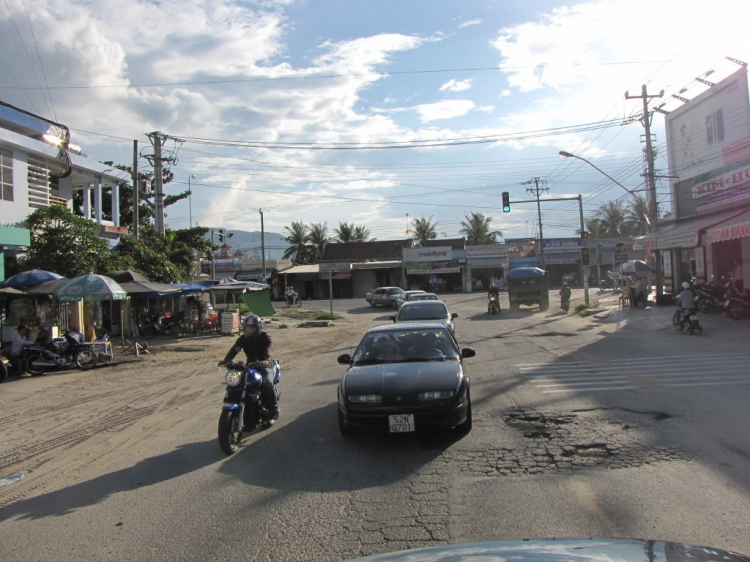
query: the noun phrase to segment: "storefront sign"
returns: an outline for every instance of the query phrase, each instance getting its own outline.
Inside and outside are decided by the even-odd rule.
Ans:
[[[497,269],[504,268],[507,263],[507,258],[478,258],[472,259],[470,257],[466,265],[472,269]]]
[[[328,271],[330,272],[323,272],[319,273],[319,278],[322,279],[327,280],[331,277],[333,280],[337,280],[352,279],[352,271],[338,272]]]
[[[258,271],[252,270],[254,271],[240,271],[235,277],[236,280],[241,281],[263,281],[263,271]]]
[[[581,238],[559,238],[557,239],[544,239],[544,252],[547,253],[562,252],[572,250],[578,250],[581,246]]]
[[[533,267],[538,266],[539,262],[538,258],[534,257],[528,258],[509,258],[508,262],[510,270],[518,267]]]
[[[451,246],[445,247],[410,248],[403,248],[403,262],[432,262],[449,261],[453,259],[452,250]]]
[[[750,221],[733,225],[709,230],[707,234],[708,240],[710,244],[738,238],[746,237],[750,236]]]
[[[322,262],[319,265],[319,272],[347,272],[351,270],[351,263],[347,262],[330,262],[326,263]]]
[[[692,188],[693,198],[697,200],[697,210],[703,210],[718,207],[750,198],[750,158],[746,158],[740,162],[714,170],[688,181],[693,184]],[[683,182],[677,184],[679,190]]]
[[[216,271],[239,271],[241,268],[241,260],[228,258],[226,259],[215,259],[215,267]],[[203,265],[204,271],[209,271],[211,267],[211,260],[204,260]]]
[[[407,269],[406,271],[408,275],[422,275],[445,274],[460,273],[460,267],[449,267],[447,268],[421,269]]]
[[[569,265],[578,264],[578,260],[572,259],[545,259],[546,265]]]
[[[466,254],[467,258],[478,258],[483,257],[488,258],[492,257],[505,258],[508,254],[508,249],[506,244],[484,244],[482,245],[470,245],[466,247]]]
[[[626,246],[633,246],[633,238],[588,238],[583,241],[584,247],[595,248],[599,247],[606,248],[616,247],[619,244],[623,244]]]

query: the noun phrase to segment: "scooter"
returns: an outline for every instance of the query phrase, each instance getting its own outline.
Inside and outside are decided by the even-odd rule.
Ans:
[[[696,330],[703,332],[697,317],[697,309],[692,308],[683,310],[677,309],[673,317],[673,325],[677,331],[686,331],[689,335],[693,335]]]
[[[96,366],[98,362],[98,357],[91,344],[81,344],[67,332],[64,335],[65,345],[56,345],[54,350],[50,347],[35,345],[25,345],[23,349],[23,359],[26,370],[33,376],[43,375],[49,370],[70,368],[74,365],[83,370],[88,370]]]
[[[500,308],[498,296],[497,294],[488,295],[488,312],[491,314],[496,314],[500,312]]]

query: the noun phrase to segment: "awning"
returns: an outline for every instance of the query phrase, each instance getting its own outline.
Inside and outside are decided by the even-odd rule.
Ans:
[[[355,270],[364,270],[383,269],[398,268],[402,266],[402,262],[399,260],[390,260],[386,261],[365,262],[355,263],[352,264],[352,268]]]
[[[507,256],[503,257],[471,257],[467,258],[467,266],[473,269],[500,269],[506,267],[507,263]]]
[[[317,274],[319,273],[319,264],[313,264],[311,265],[300,265],[289,268],[280,272],[282,274],[308,274],[312,273]]]
[[[649,250],[660,249],[693,248],[699,245],[700,235],[702,231],[733,218],[743,212],[735,209],[721,213],[717,213],[707,216],[688,218],[665,227],[656,232],[634,239],[634,249],[645,249]]]
[[[711,244],[718,242],[745,237],[750,237],[750,209],[741,214],[720,224],[714,226],[707,231],[707,243]]]

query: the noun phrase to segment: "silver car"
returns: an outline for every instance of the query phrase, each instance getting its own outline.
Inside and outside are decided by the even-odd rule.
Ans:
[[[443,322],[454,335],[456,330],[452,321],[459,316],[458,313],[449,313],[446,303],[442,301],[408,301],[403,304],[399,310],[398,314],[390,317],[393,322],[398,323],[437,321]]]
[[[438,296],[433,293],[419,292],[412,295],[406,300],[410,301],[408,302],[434,300],[432,301],[440,300]]]
[[[373,307],[380,305],[394,308],[398,308],[397,298],[405,291],[398,287],[382,287],[373,290],[365,295],[366,300],[368,304]]]
[[[427,294],[421,290],[410,290],[408,291],[404,291],[397,299],[397,303],[399,308],[407,301],[413,297],[422,294]]]

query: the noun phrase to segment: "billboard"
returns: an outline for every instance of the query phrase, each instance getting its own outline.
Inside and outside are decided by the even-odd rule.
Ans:
[[[449,245],[445,247],[408,248],[403,248],[403,262],[422,262],[445,261],[450,261],[452,258],[452,249]]]
[[[679,217],[728,205],[750,197],[750,185],[732,180],[750,172],[750,104],[748,100],[748,84],[747,69],[743,67],[667,115],[665,123],[670,174],[679,178],[673,187]]]
[[[573,250],[579,250],[581,247],[581,238],[560,238],[548,239],[546,238],[543,240],[544,244],[544,252],[545,254],[557,252],[565,252]]]
[[[453,259],[453,252],[451,246],[445,247],[409,248],[403,248],[403,264],[407,274],[411,275],[420,274],[436,274],[459,273],[460,269],[457,259]]]

